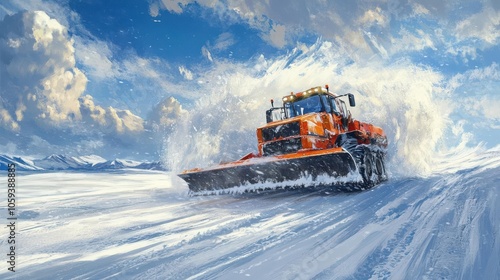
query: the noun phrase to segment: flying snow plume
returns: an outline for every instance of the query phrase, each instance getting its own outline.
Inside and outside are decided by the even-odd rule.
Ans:
[[[339,46],[327,41],[320,40],[311,46],[300,46],[288,54],[274,59],[267,59],[261,56],[247,63],[235,64],[220,62],[200,79],[209,83],[199,83],[200,98],[182,121],[180,121],[167,141],[166,161],[173,170],[179,171],[186,168],[203,167],[227,160],[235,160],[249,152],[256,152],[257,143],[255,133],[257,127],[265,124],[265,110],[270,107],[269,99],[273,98],[277,100],[292,91],[297,92],[316,86],[323,86],[328,83],[332,92],[339,94],[354,93],[357,99],[357,107],[350,109],[354,118],[380,126],[386,131],[389,141],[389,161],[391,172],[397,175],[427,175],[431,173],[435,155],[441,147],[441,141],[449,129],[450,124],[449,115],[451,111],[446,104],[447,96],[444,92],[442,75],[430,69],[415,65],[408,61],[387,64],[377,60],[364,63],[353,63]]]
[[[382,127],[385,131],[388,137],[391,170],[407,175],[416,174],[423,175],[431,173],[436,154],[440,148],[440,141],[445,135],[449,121],[450,110],[446,105],[446,99],[440,96],[442,78],[439,73],[403,62],[391,65],[372,65],[364,67],[353,65],[347,67],[339,78],[344,88],[355,94],[358,100],[358,108],[352,109],[354,117]]]

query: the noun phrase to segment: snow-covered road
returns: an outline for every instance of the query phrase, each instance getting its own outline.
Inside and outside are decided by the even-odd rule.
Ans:
[[[19,213],[17,243],[18,260],[15,273],[2,269],[0,278],[35,279],[500,279],[500,159],[496,159],[484,166],[478,166],[452,174],[422,178],[393,179],[371,190],[357,193],[332,193],[315,190],[301,190],[214,196],[189,196],[186,185],[171,173],[128,170],[110,173],[18,173]],[[5,227],[0,244],[3,257],[7,248]]]

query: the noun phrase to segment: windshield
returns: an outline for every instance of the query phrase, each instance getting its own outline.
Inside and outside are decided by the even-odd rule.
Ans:
[[[319,95],[315,95],[310,97],[299,100],[289,104],[289,105],[285,107],[288,109],[290,118],[291,117],[293,117],[310,113],[315,112],[319,112],[323,111],[323,110]]]

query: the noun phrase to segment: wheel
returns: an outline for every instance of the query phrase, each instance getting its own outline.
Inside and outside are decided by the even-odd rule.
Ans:
[[[363,180],[363,183],[364,187],[369,188],[373,185],[372,174],[373,176],[373,161],[371,152],[368,149],[364,151],[360,168],[360,172]]]
[[[378,182],[380,182],[385,181],[387,177],[386,174],[385,166],[383,156],[381,153],[377,153],[375,157],[375,172],[377,175]]]

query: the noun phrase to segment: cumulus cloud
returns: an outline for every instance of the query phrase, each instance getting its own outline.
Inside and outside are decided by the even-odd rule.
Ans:
[[[5,17],[0,28],[0,49],[3,55],[0,71],[3,80],[2,91],[2,105],[11,117],[15,115],[19,121],[26,117],[32,118],[44,123],[51,123],[55,125],[63,123],[70,119],[77,120],[81,118],[78,99],[86,87],[87,80],[85,76],[75,65],[73,42],[68,38],[66,29],[54,19],[51,19],[45,12],[26,12]]]
[[[144,123],[143,119],[135,115],[128,110],[122,110],[111,107],[104,108],[98,105],[95,105],[93,99],[90,95],[85,95],[79,99],[81,106],[81,110],[84,120],[88,121],[88,123],[94,123],[107,130],[113,133],[123,134],[138,133],[142,132],[144,129]]]
[[[183,119],[187,115],[187,111],[183,108],[179,101],[172,97],[168,97],[163,100],[154,107],[151,112],[148,120],[155,131],[161,130],[166,131],[171,130],[175,124]]]
[[[60,142],[56,145],[64,145],[61,140],[85,141],[82,130],[90,135],[107,134],[130,135],[144,132],[144,121],[130,111],[110,107],[104,108],[95,104],[92,97],[85,93],[88,80],[86,76],[76,65],[74,41],[69,35],[67,29],[55,19],[48,16],[44,11],[24,12],[6,16],[0,23],[0,50],[2,57],[0,64],[0,74],[2,78],[2,87],[0,91],[0,129],[16,132],[26,139],[38,139],[36,143],[47,143],[47,147],[52,146],[51,141]],[[89,61],[102,61],[93,68],[92,77],[103,77],[111,62],[105,60],[107,48],[97,43],[94,47],[89,49],[83,56],[89,56]],[[96,52],[99,47],[103,52]]]

